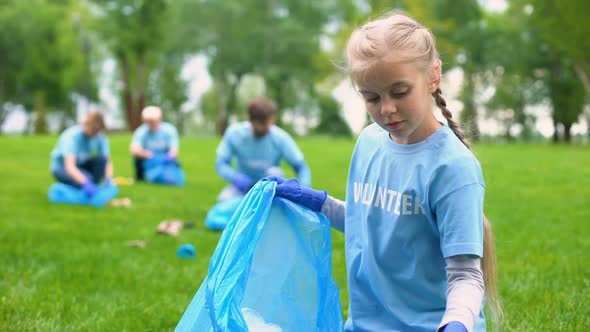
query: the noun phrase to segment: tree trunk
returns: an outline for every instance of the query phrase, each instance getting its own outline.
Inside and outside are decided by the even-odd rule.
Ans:
[[[37,90],[34,94],[34,108],[36,116],[33,129],[35,134],[48,134],[48,129],[46,115],[46,95],[45,91],[41,90]]]
[[[590,79],[588,75],[584,69],[581,64],[576,64],[574,67],[576,73],[579,78],[582,82],[586,91],[587,94],[590,95]]]
[[[176,118],[176,125],[178,132],[179,135],[182,136],[184,135],[184,114],[180,111],[180,107],[176,107],[177,111],[175,112]]]
[[[1,129],[10,112],[8,109],[6,109],[4,104],[1,100],[0,103],[0,127]],[[0,133],[1,135],[1,130]],[[590,131],[589,132],[590,134]]]
[[[555,120],[553,122],[554,126],[554,130],[552,138],[554,143],[558,143],[559,141],[559,136],[558,127],[559,123]]]
[[[217,125],[217,130],[219,135],[222,136],[225,132],[229,124],[229,116],[236,113],[237,101],[237,89],[241,81],[243,74],[236,74],[236,78],[235,82],[229,84],[229,91],[225,99],[221,94],[222,89],[219,90],[219,99],[220,97],[219,106],[220,107]],[[228,84],[224,84],[225,87]]]
[[[136,98],[135,103],[137,107],[134,113],[134,126],[133,130],[140,126],[142,122],[141,115],[142,109],[146,106],[145,87],[145,66],[146,68],[145,59],[145,53],[140,53],[138,57],[139,59],[137,66]]]
[[[223,136],[228,126],[228,114],[225,99],[223,95],[223,91],[225,90],[225,83],[221,80],[219,80],[217,86],[218,91],[217,95],[219,99],[218,104],[219,109],[218,112],[218,117],[216,125],[217,129],[218,136]]]
[[[479,127],[477,121],[477,108],[476,104],[474,100],[475,96],[475,84],[473,74],[465,70],[464,73],[464,82],[463,93],[461,94],[461,98],[464,106],[463,110],[461,114],[461,120],[466,131],[469,140],[473,142],[478,142],[480,137],[480,132]]]
[[[571,130],[572,124],[565,124],[565,123],[563,124],[564,128],[564,141],[569,144],[570,142],[571,144]]]
[[[131,91],[131,86],[129,69],[129,65],[126,60],[124,56],[119,57],[119,61],[121,68],[121,78],[123,82],[122,95],[125,111],[126,120],[127,124],[129,130],[133,131],[134,129],[133,125],[134,121],[133,108],[133,97]]]
[[[0,134],[2,134],[1,129],[7,117],[10,112],[5,108],[4,97],[4,81],[1,77],[0,80]]]
[[[276,106],[276,125],[280,127],[284,125],[282,121],[281,112],[283,110],[285,102],[283,79],[280,79],[275,82],[271,84],[274,86],[274,102]]]

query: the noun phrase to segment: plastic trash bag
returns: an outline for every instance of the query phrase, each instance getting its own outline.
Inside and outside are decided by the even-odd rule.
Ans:
[[[206,227],[212,230],[224,230],[231,219],[234,213],[238,208],[244,196],[239,196],[237,197],[233,197],[219,202],[210,209],[206,217],[205,222]]]
[[[77,188],[73,186],[62,183],[54,183],[50,188],[48,192],[48,198],[50,202],[57,203],[87,205],[91,205],[99,208],[103,207],[112,199],[118,195],[118,188],[115,186],[100,185],[93,196],[88,196],[81,188]]]
[[[167,185],[182,186],[185,184],[185,176],[183,171],[180,167],[178,161],[166,161],[166,154],[156,154],[150,159],[144,160],[143,164],[145,172],[145,179],[149,182]]]
[[[331,242],[329,221],[323,216],[281,198],[274,198],[276,182],[260,182],[251,189],[238,208],[222,235],[210,262],[208,274],[176,327],[176,331],[227,331],[236,332],[251,331],[287,332],[296,331],[343,331],[343,322],[338,289],[331,275]]]

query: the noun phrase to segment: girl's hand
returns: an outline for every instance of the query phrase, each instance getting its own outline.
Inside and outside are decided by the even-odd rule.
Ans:
[[[320,191],[301,185],[297,180],[293,178],[286,180],[284,178],[276,177],[268,177],[261,180],[264,181],[273,181],[277,182],[276,191],[276,196],[282,197],[316,212],[320,212],[323,204],[327,197],[327,191]]]
[[[440,328],[440,332],[467,332],[467,330],[465,326],[461,323],[457,321],[451,321],[441,329]]]

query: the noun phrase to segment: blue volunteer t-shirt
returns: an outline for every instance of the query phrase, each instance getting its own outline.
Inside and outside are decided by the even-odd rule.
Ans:
[[[250,122],[240,122],[230,126],[227,130],[222,140],[217,149],[217,159],[229,162],[235,157],[237,171],[248,176],[255,181],[267,175],[267,170],[273,167],[279,167],[282,159],[285,159],[291,166],[295,167],[304,164],[304,155],[298,147],[292,137],[284,130],[276,126],[272,126],[268,134],[260,138],[258,138],[253,135]],[[222,174],[222,177],[227,178],[231,177],[231,174]]]
[[[360,135],[352,157],[347,187],[345,229],[347,269],[350,299],[349,316],[344,331],[436,331],[445,312],[447,283],[444,259],[456,255],[476,255],[481,257],[483,253],[483,215],[484,183],[479,162],[446,125],[424,141],[415,144],[403,145],[393,142],[385,130],[374,124],[367,127]],[[485,331],[485,321],[482,311],[474,331]]]
[[[171,149],[178,149],[179,141],[177,129],[171,124],[166,122],[161,122],[156,132],[151,132],[149,125],[143,124],[136,129],[133,135],[132,144],[138,144],[144,149],[148,150],[154,153],[166,153]]]
[[[75,156],[77,166],[82,164],[90,159],[100,156],[107,157],[111,154],[107,137],[102,132],[93,137],[88,137],[84,135],[82,127],[78,125],[66,129],[59,137],[58,141],[51,153],[51,170],[54,171],[64,167],[64,157],[69,156]]]

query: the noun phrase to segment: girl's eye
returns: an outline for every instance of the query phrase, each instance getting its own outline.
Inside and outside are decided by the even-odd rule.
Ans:
[[[395,97],[399,98],[404,96],[408,94],[410,90],[409,88],[405,87],[406,88],[401,88],[392,90],[391,93],[393,97]]]
[[[379,101],[379,96],[365,96],[365,98],[366,102],[371,103],[375,103]]]

